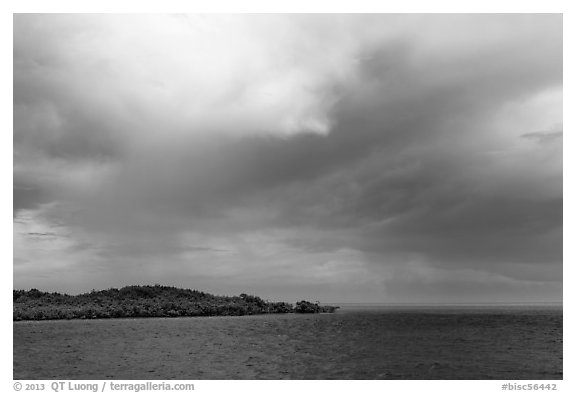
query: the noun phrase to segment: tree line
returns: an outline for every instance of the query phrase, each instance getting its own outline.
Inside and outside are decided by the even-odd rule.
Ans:
[[[293,305],[285,302],[270,302],[253,295],[242,294],[238,296],[218,296],[195,290],[158,285],[148,286],[129,286],[118,289],[114,288],[75,295],[62,294],[57,292],[45,292],[35,289],[27,290],[13,290],[13,321],[30,320],[78,319],[115,318],[168,317],[213,316],[234,316],[279,313],[308,313],[333,312],[339,307],[322,305],[302,300]]]

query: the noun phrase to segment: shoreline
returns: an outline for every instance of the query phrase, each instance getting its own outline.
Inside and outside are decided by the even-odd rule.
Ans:
[[[333,313],[338,307],[301,300],[294,305],[286,302],[270,302],[253,295],[225,296],[213,295],[195,290],[157,285],[152,286],[129,286],[118,289],[114,288],[76,295],[44,292],[34,289],[28,290],[13,290],[13,321],[40,320],[68,320],[77,319],[81,320],[100,319],[141,318],[161,317],[167,318],[220,316],[238,316],[268,314],[303,313]]]
[[[337,313],[335,312],[321,312],[312,314],[310,313],[300,313],[293,312],[289,313],[268,313],[256,314],[234,315],[222,315],[200,316],[187,316],[171,317],[161,316],[139,317],[127,317],[105,318],[94,318],[86,319],[88,318],[56,319],[30,319],[12,320],[13,324],[37,323],[52,322],[71,322],[76,321],[80,322],[97,321],[126,321],[149,320],[172,320],[197,319],[201,320],[212,319],[246,319],[252,317],[261,317],[285,315],[297,316],[316,315],[332,315]]]

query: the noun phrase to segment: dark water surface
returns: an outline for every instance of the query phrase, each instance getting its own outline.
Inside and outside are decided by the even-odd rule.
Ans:
[[[126,319],[14,322],[14,379],[341,379],[562,379],[562,307],[357,307],[345,306],[334,314],[295,314],[224,317]]]

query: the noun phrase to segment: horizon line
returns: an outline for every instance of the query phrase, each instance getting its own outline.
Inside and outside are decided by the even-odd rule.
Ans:
[[[329,305],[333,304],[338,305],[392,306],[480,306],[495,306],[518,305],[552,305],[556,306],[563,305],[563,300],[557,301],[515,301],[469,302],[388,302],[384,301],[378,302],[361,302],[321,301],[317,300],[318,304]],[[25,289],[18,289],[13,286],[13,291],[19,290],[28,291],[36,289],[42,292],[51,293],[58,293],[63,295],[74,296],[89,294],[93,291],[99,292],[114,289],[120,289],[133,286],[155,286],[168,287],[186,290],[194,290],[217,296],[226,296],[231,297],[239,295],[225,295],[207,292],[202,290],[180,287],[173,285],[156,283],[154,284],[132,284],[115,287],[109,287],[105,289],[93,289],[73,294],[66,292],[53,291],[35,288]],[[269,301],[273,300],[263,298],[263,300]],[[260,295],[253,294],[251,295],[261,297]]]
[[[440,306],[445,305],[476,305],[480,306],[485,305],[543,305],[563,305],[563,301],[536,301],[518,302],[499,301],[495,302],[329,302],[331,303],[345,305],[391,305],[389,306],[398,305],[428,305],[432,306],[436,305]],[[322,304],[327,302],[319,302]]]

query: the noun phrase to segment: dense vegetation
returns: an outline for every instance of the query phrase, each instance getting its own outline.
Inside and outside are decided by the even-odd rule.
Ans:
[[[102,318],[170,317],[197,316],[217,316],[230,315],[234,316],[273,313],[307,313],[334,312],[337,307],[331,306],[323,306],[305,301],[298,302],[296,306],[283,302],[267,302],[258,297],[244,294],[231,297],[213,295],[194,290],[157,285],[153,286],[129,286],[119,289],[115,288],[87,293],[74,296],[65,294],[43,292],[36,289],[13,291],[13,320],[87,319]]]

